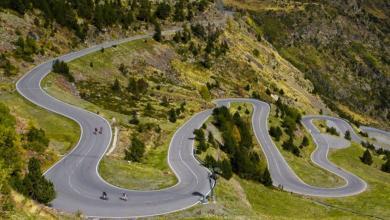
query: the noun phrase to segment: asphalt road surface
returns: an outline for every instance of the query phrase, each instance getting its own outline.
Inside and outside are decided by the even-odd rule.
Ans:
[[[302,118],[303,125],[308,129],[317,145],[316,150],[312,153],[311,158],[313,162],[322,168],[327,170],[343,178],[347,182],[344,186],[333,188],[324,188],[311,186],[305,183],[295,174],[273,142],[268,132],[268,118],[270,110],[269,104],[267,103],[252,99],[230,99],[216,100],[215,103],[219,106],[223,105],[228,106],[230,102],[248,102],[252,104],[254,109],[252,119],[253,130],[258,142],[260,143],[267,160],[269,171],[270,171],[274,186],[283,185],[283,190],[300,194],[312,196],[327,197],[341,197],[354,195],[360,193],[365,190],[367,185],[363,180],[347,171],[340,168],[331,163],[327,158],[327,156],[329,149],[327,142],[311,122],[313,119],[320,118],[326,120],[331,120],[337,124],[338,128],[345,132],[345,129],[350,130],[352,139],[357,138],[351,127],[344,120],[326,116],[306,116]]]
[[[193,154],[193,130],[200,127],[203,123],[212,113],[211,109],[199,113],[194,116],[177,130],[170,143],[168,155],[168,163],[179,180],[176,185],[166,189],[150,191],[136,191],[118,188],[104,181],[97,172],[98,165],[110,144],[112,135],[111,128],[107,120],[96,114],[65,103],[50,96],[41,88],[40,82],[52,69],[53,59],[36,67],[20,79],[17,84],[17,91],[27,99],[41,107],[69,118],[79,123],[82,132],[77,146],[46,172],[45,176],[53,182],[58,196],[52,203],[53,207],[62,211],[69,212],[81,211],[85,215],[92,217],[106,217],[110,218],[135,217],[158,215],[180,210],[190,207],[198,203],[203,195],[207,195],[214,183],[209,177],[209,171],[198,163]],[[367,184],[356,176],[334,165],[327,160],[328,144],[313,125],[310,120],[320,117],[334,122],[341,131],[350,130],[353,140],[359,138],[345,120],[324,116],[305,116],[302,121],[304,125],[311,133],[317,145],[317,149],[312,155],[312,160],[321,167],[340,176],[346,180],[346,185],[338,188],[321,188],[308,185],[301,181],[288,165],[268,134],[268,117],[270,109],[269,104],[251,99],[225,99],[214,101],[218,105],[227,105],[231,102],[249,102],[253,104],[254,110],[252,121],[253,129],[257,139],[261,145],[266,156],[270,172],[275,186],[282,185],[285,190],[300,194],[325,197],[339,197],[357,194],[365,190]],[[59,57],[58,59],[67,62],[107,47],[137,39],[151,38],[151,34],[128,38],[123,40],[110,42]],[[118,199],[124,191],[128,195],[128,202]],[[103,191],[107,192],[109,200],[103,200],[99,198]],[[102,134],[92,134],[95,128],[104,129]],[[171,30],[167,35],[178,30]]]
[[[34,68],[17,82],[17,91],[27,99],[39,106],[74,120],[81,126],[81,137],[76,147],[46,172],[45,176],[53,182],[58,196],[52,203],[53,207],[62,211],[71,212],[81,211],[85,215],[103,217],[137,217],[163,214],[187,208],[198,203],[203,195],[208,194],[214,182],[210,182],[209,171],[198,163],[193,156],[193,130],[200,127],[205,119],[210,115],[211,110],[202,112],[197,114],[177,130],[170,144],[168,159],[169,164],[179,180],[175,186],[166,189],[153,191],[133,191],[119,188],[105,182],[99,175],[97,171],[99,162],[108,148],[111,141],[112,131],[107,120],[96,114],[65,103],[50,96],[41,88],[40,82],[52,69],[53,59]],[[150,38],[150,34],[107,43],[62,56],[57,59],[67,62],[93,52],[125,42],[139,39]],[[129,198],[126,202],[118,199],[124,191]],[[109,200],[99,199],[103,191],[107,192]],[[102,134],[94,134],[94,128],[103,129]],[[172,30],[171,33],[177,30]]]

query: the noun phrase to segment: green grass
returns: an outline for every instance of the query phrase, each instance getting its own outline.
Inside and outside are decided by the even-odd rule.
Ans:
[[[208,205],[199,205],[184,211],[161,217],[161,219],[170,219],[174,218],[185,219],[287,219],[372,219],[375,217],[382,219],[389,219],[390,213],[390,175],[382,172],[377,168],[384,162],[379,158],[374,155],[374,164],[371,166],[364,165],[359,159],[365,149],[354,143],[351,147],[331,152],[329,156],[331,161],[351,172],[359,176],[368,183],[368,189],[359,195],[342,198],[330,198],[324,199],[313,197],[306,197],[265,187],[263,185],[250,181],[240,179],[235,176],[232,180],[228,181],[220,179],[216,189],[216,204],[212,203]]]
[[[152,190],[164,188],[174,185],[177,182],[175,177],[169,173],[165,172],[161,170],[156,167],[150,166],[146,164],[140,163],[128,163],[127,161],[119,159],[112,159],[105,157],[101,162],[99,168],[99,172],[103,179],[117,186],[123,187],[128,189],[141,190]]]
[[[310,135],[304,128],[300,128],[300,132],[309,138],[309,145],[300,149],[301,153],[301,157],[298,157],[287,151],[283,149],[281,145],[284,141],[288,139],[287,135],[284,132],[279,142],[274,141],[279,150],[288,163],[297,175],[306,183],[310,185],[321,187],[335,187],[344,185],[345,181],[341,178],[336,175],[321,168],[314,164],[311,160],[311,154],[316,148],[315,144]],[[280,120],[274,116],[274,108],[272,108],[269,119],[269,126],[280,126],[281,124]],[[295,146],[299,146],[302,140],[303,139],[297,137],[294,141]]]
[[[329,155],[331,161],[358,176],[367,182],[368,186],[366,191],[356,196],[334,199],[324,199],[324,201],[338,207],[347,208],[359,213],[375,216],[384,219],[390,219],[390,175],[379,170],[384,161],[376,156],[373,157],[374,163],[370,166],[363,164],[359,158],[363,153],[365,149],[360,146],[360,145],[353,143],[351,147],[331,152]]]
[[[5,93],[0,96],[0,101],[9,106],[12,113],[18,118],[19,124],[23,125],[24,129],[28,129],[32,125],[43,129],[50,140],[49,149],[55,158],[48,157],[47,164],[44,165],[45,168],[54,163],[57,158],[67,153],[78,141],[80,133],[80,128],[77,123],[64,117],[41,108],[28,101],[19,95],[13,92],[14,93]]]

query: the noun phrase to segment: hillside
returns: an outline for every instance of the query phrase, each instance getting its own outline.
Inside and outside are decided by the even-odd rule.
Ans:
[[[226,4],[253,19],[253,27],[262,38],[270,42],[279,52],[285,58],[305,74],[305,78],[310,80],[314,84],[313,93],[319,94],[332,110],[352,121],[365,124],[374,124],[389,128],[389,100],[390,92],[389,59],[389,39],[388,35],[389,29],[389,8],[385,1],[352,1],[344,2],[328,0],[324,1],[236,1],[227,0]]]
[[[13,172],[23,177],[28,174],[27,161],[34,157],[39,159],[43,171],[59,159],[76,144],[80,130],[75,122],[44,110],[23,99],[15,90],[15,82],[31,68],[42,61],[105,41],[183,27],[182,31],[169,35],[137,40],[113,46],[77,59],[67,64],[61,63],[42,82],[43,88],[50,94],[63,101],[99,114],[108,119],[118,140],[111,153],[103,158],[99,168],[100,175],[109,183],[126,188],[143,190],[160,189],[174,185],[178,182],[167,163],[167,152],[170,141],[176,130],[195,113],[214,107],[210,100],[229,97],[250,97],[271,103],[270,127],[283,127],[287,120],[297,121],[299,115],[323,113],[342,116],[359,123],[389,127],[389,93],[388,38],[384,33],[388,32],[387,9],[381,2],[361,2],[346,5],[329,1],[308,2],[262,1],[225,1],[226,5],[239,12],[224,14],[209,1],[171,1],[168,15],[158,14],[159,7],[168,7],[163,3],[140,1],[118,2],[91,7],[90,11],[83,11],[90,0],[80,1],[67,1],[66,10],[72,17],[64,21],[56,14],[57,6],[51,11],[36,3],[19,8],[5,0],[0,11],[0,103],[0,121],[4,119],[11,122],[0,128],[16,141],[14,147],[21,157],[16,159],[21,165],[16,168],[1,161],[8,155],[1,155],[0,168],[4,173],[0,183],[6,185],[0,199],[3,210],[1,217],[18,219],[23,218],[74,218],[82,213],[63,215],[30,199],[29,195],[17,189],[10,180]],[[373,165],[367,168],[359,159],[365,148],[355,142],[350,148],[330,152],[331,161],[366,180],[370,186],[369,190],[357,196],[339,199],[319,199],[291,194],[265,185],[265,180],[244,175],[234,168],[231,178],[220,177],[216,191],[216,203],[192,208],[160,218],[247,218],[284,219],[288,218],[301,219],[327,218],[364,219],[368,217],[389,218],[389,175],[379,170],[386,157],[373,152]],[[344,185],[344,180],[314,164],[309,158],[316,146],[307,131],[298,123],[294,123],[294,129],[284,128],[279,140],[274,139],[278,148],[300,178],[311,185],[327,187]],[[255,152],[261,176],[267,166],[265,156],[252,133],[246,133],[236,126],[233,135],[240,138],[242,134],[253,139],[250,153]],[[244,122],[249,123],[252,112],[250,105],[233,104],[229,110],[233,116],[238,111]],[[197,155],[203,160],[210,156],[217,160],[221,157],[230,163],[232,156],[211,148]],[[224,142],[221,132],[209,118],[205,131],[212,133],[217,141]],[[33,127],[40,131],[39,144],[26,138]],[[293,112],[291,116],[279,116],[279,111]],[[139,16],[148,8],[150,17]],[[284,145],[293,138],[291,150]],[[119,13],[117,18],[110,20],[111,13]],[[100,17],[100,10],[108,12]],[[182,8],[183,17],[178,17]]]

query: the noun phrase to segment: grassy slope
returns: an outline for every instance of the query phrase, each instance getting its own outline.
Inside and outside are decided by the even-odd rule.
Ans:
[[[332,187],[341,186],[345,184],[344,180],[336,175],[321,168],[314,164],[311,160],[311,154],[316,148],[315,144],[310,135],[303,127],[299,127],[299,131],[307,137],[309,138],[309,145],[301,149],[301,157],[295,157],[292,153],[288,152],[282,148],[282,143],[289,138],[284,132],[279,142],[274,142],[286,160],[299,177],[305,182],[311,185],[322,187]],[[269,119],[269,126],[281,126],[281,122],[280,119],[275,117],[275,108],[272,108]],[[294,142],[296,146],[299,146],[302,140],[301,136],[297,138]]]
[[[199,217],[236,216],[241,216],[244,218],[254,218],[259,216],[263,216],[269,218],[294,218],[298,219],[305,218],[330,218],[328,217],[338,218],[342,217],[347,218],[357,218],[356,214],[331,209],[315,203],[309,199],[287,193],[266,188],[259,184],[248,181],[239,180],[236,176],[233,180],[229,181],[221,180],[217,188],[217,205],[197,206],[189,210],[167,216],[166,218],[193,216]],[[153,154],[151,162],[152,166],[145,162],[149,167],[155,168],[161,166],[166,166],[164,159],[166,156],[166,151],[162,150]],[[82,103],[92,105],[63,92],[53,83],[48,90],[52,92],[62,98],[72,100],[79,105]],[[244,52],[250,52],[254,43],[252,41],[251,46],[239,45],[233,48],[233,54],[240,54]],[[184,73],[188,70],[192,70],[194,66],[178,62],[181,69],[180,73]],[[266,67],[262,72],[264,78],[272,78],[272,73],[279,74],[276,72],[271,72],[271,68]],[[244,34],[238,37],[229,32],[231,39],[234,40],[241,38],[244,45],[249,38]],[[349,201],[348,207],[358,211],[366,211],[359,208],[356,201]],[[347,203],[337,199],[326,201],[327,202],[338,205],[342,207]],[[381,179],[377,177],[372,177],[371,174],[366,174],[368,178],[372,178],[382,183],[378,185],[383,187],[383,183]],[[344,163],[349,161],[349,157],[343,155],[340,161]],[[296,95],[293,91],[283,88],[287,94],[292,96]],[[386,204],[378,200],[377,206],[386,207]],[[88,68],[89,62],[84,60],[84,67]],[[114,114],[107,111],[102,111],[102,113],[107,115]],[[261,48],[261,52],[265,54],[268,53],[266,49]],[[305,97],[298,94],[299,99],[307,100]],[[141,178],[139,183],[132,183],[135,188],[137,184],[143,183]],[[159,158],[157,165],[154,158]],[[117,115],[118,118],[122,117],[126,118],[126,116]],[[282,69],[277,67],[276,71],[281,71]],[[117,168],[123,165],[119,162]],[[302,212],[302,210],[310,210],[306,212]],[[278,79],[271,79],[277,82]],[[358,166],[358,163],[351,166]],[[310,106],[306,102],[305,106]],[[195,79],[191,77],[190,81]],[[120,160],[117,157],[113,159]],[[140,170],[146,169],[146,166]],[[178,122],[180,125],[183,121]],[[283,84],[287,83],[283,80]],[[307,110],[313,112],[313,110]],[[375,197],[375,195],[370,196]]]
[[[60,157],[70,150],[77,142],[79,138],[80,129],[78,124],[66,118],[38,107],[23,98],[19,95],[14,93],[4,93],[0,95],[0,101],[10,106],[11,113],[17,117],[18,125],[18,129],[22,130],[22,131],[27,129],[32,125],[45,130],[46,134],[50,141],[46,163],[43,168],[48,167],[56,161]]]
[[[275,46],[283,57],[287,59],[305,74],[314,84],[318,93],[329,99],[328,101],[334,105],[331,109],[363,123],[380,125],[385,127],[389,127],[388,106],[381,97],[386,97],[389,92],[387,84],[388,80],[389,65],[383,57],[388,57],[388,48],[385,44],[387,38],[381,33],[388,28],[388,16],[384,15],[388,10],[381,1],[370,1],[357,4],[352,4],[336,1],[313,2],[303,1],[276,1],[270,0],[264,1],[242,0],[244,1],[227,0],[224,4],[251,13],[253,18],[258,18],[257,26],[252,20],[252,28]],[[369,17],[369,19],[362,21],[362,17]]]
[[[229,181],[221,179],[218,183],[217,191],[217,203],[204,206],[197,206],[185,211],[172,214],[161,218],[162,219],[178,218],[191,219],[221,219],[225,217],[229,218],[233,218],[253,219],[257,218],[272,219],[369,219],[374,216],[379,218],[386,219],[390,216],[389,190],[390,190],[389,182],[390,175],[381,172],[377,167],[384,162],[374,156],[374,165],[368,167],[359,161],[359,157],[363,152],[364,149],[354,143],[350,148],[343,149],[331,152],[329,156],[331,161],[364,179],[369,185],[368,189],[360,195],[350,197],[333,199],[308,198],[268,188],[250,181],[241,180],[236,177]],[[240,188],[245,192],[244,194],[237,190],[237,182],[239,182]]]

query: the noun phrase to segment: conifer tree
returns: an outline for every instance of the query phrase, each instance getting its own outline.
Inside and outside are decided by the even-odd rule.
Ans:
[[[371,165],[373,162],[371,154],[369,150],[367,148],[366,150],[363,154],[361,158],[360,158],[362,162],[368,165]]]
[[[346,138],[344,139],[351,140],[351,135],[349,130],[348,129],[345,133],[344,137]]]
[[[390,158],[387,158],[386,162],[381,166],[381,170],[384,172],[390,173]]]
[[[264,171],[262,181],[265,186],[272,186],[272,179],[268,169],[267,167]]]
[[[144,143],[137,138],[138,137],[133,137],[131,141],[131,145],[125,152],[125,160],[137,162],[140,162],[145,152],[145,147]]]

